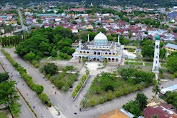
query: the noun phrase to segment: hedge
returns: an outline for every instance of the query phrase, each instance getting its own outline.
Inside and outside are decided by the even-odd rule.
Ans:
[[[42,85],[36,84],[33,82],[32,77],[27,74],[26,69],[25,69],[11,58],[11,56],[3,49],[1,49],[2,53],[6,56],[7,60],[14,66],[12,67],[15,67],[18,72],[19,72],[21,76],[25,81],[30,88],[39,95],[44,94],[43,92],[44,88]],[[41,100],[41,101],[43,100],[39,97]],[[48,97],[47,94],[46,96]]]
[[[82,77],[80,81],[77,85],[72,94],[72,96],[74,99],[82,87],[87,78],[88,78],[89,72],[90,71],[86,70],[86,74]]]

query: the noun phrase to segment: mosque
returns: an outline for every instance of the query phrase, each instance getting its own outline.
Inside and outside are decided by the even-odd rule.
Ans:
[[[123,53],[124,45],[121,45],[119,39],[119,35],[118,38],[118,42],[110,41],[109,42],[106,36],[106,35],[101,32],[95,36],[93,41],[90,41],[89,38],[89,34],[88,37],[88,41],[85,43],[81,43],[81,41],[79,41],[79,46],[73,54],[72,53],[73,58],[79,58],[86,57],[88,61],[99,61],[104,62],[102,61],[106,60],[110,62],[116,62],[121,63],[122,57],[123,57]]]

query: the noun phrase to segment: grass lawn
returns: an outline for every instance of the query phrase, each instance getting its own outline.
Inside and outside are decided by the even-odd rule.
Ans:
[[[143,65],[143,63],[141,62],[125,62],[126,65]]]
[[[128,59],[128,58],[125,60],[136,61],[140,61],[142,60],[138,58],[134,59]]]
[[[72,59],[72,56],[68,55],[67,58],[63,58],[59,55],[55,56],[57,57],[51,57],[52,60],[68,60]]]
[[[0,118],[8,118],[7,114],[3,112],[0,112]]]
[[[145,66],[153,66],[153,63],[149,62],[145,62]]]

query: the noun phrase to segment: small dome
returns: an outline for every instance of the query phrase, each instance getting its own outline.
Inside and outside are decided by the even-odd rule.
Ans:
[[[160,36],[158,35],[156,35],[155,39],[158,40],[160,40]]]
[[[101,32],[97,34],[94,38],[94,40],[107,40],[107,39],[106,35]]]

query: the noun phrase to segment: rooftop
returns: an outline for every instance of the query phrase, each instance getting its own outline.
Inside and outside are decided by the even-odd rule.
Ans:
[[[130,118],[130,117],[126,115],[126,114],[121,111],[117,109],[116,109],[112,111],[111,111],[96,117],[97,118]]]
[[[160,118],[177,118],[177,114],[175,110],[174,110],[172,106],[171,106],[166,103],[163,103],[157,106],[152,107],[152,106],[147,107],[143,112],[143,115],[147,118],[152,118],[153,115],[156,115]]]
[[[177,50],[177,45],[168,43],[165,47],[170,48]]]

